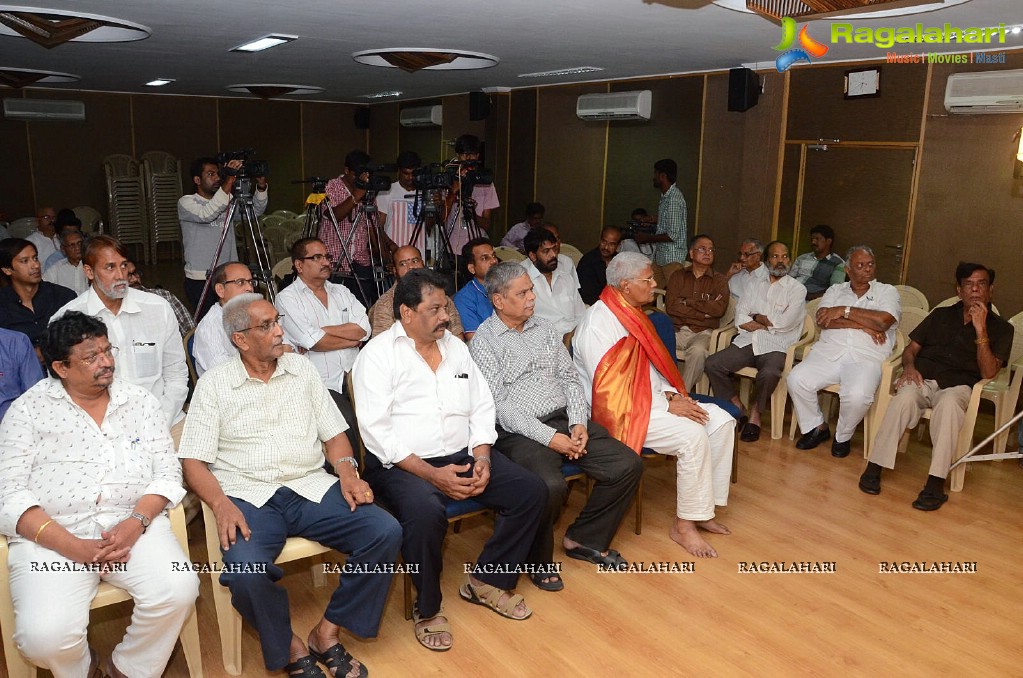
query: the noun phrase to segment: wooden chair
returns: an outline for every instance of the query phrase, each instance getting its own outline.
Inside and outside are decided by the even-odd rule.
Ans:
[[[930,310],[929,302],[923,292],[911,286],[905,285],[893,285],[898,290],[902,309],[911,308],[918,308],[926,311]]]
[[[0,634],[3,638],[3,645],[6,664],[6,675],[10,678],[35,678],[38,669],[20,654],[13,639],[14,629],[14,612],[9,584],[8,555],[8,544],[6,536],[0,535]],[[190,674],[193,678],[202,678],[203,674],[197,617],[193,605],[193,611],[183,626],[179,637]],[[127,592],[111,584],[101,582],[90,606],[93,610],[133,599]],[[168,513],[172,529],[184,553],[189,557],[184,509],[180,503]]]

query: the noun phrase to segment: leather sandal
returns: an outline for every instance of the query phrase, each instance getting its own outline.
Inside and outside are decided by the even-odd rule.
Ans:
[[[436,637],[442,634],[447,633],[453,644],[453,637],[450,624],[446,621],[437,621],[436,617],[443,615],[443,610],[438,611],[433,620],[421,627],[418,625],[424,621],[420,615],[417,607],[413,611],[414,632],[417,641],[426,648],[432,651],[443,652],[451,649],[452,644],[436,646],[425,643],[426,639]]]
[[[324,673],[317,664],[316,659],[308,655],[286,665],[283,669],[286,675],[290,677],[301,678],[326,678]]]
[[[526,620],[532,613],[531,608],[525,607],[526,613],[520,617],[515,614],[515,609],[520,603],[524,603],[524,597],[519,594],[511,594],[502,589],[486,584],[473,585],[468,579],[459,589],[460,597],[471,603],[487,607],[503,617],[515,620]],[[501,597],[507,595],[506,599],[501,603]]]

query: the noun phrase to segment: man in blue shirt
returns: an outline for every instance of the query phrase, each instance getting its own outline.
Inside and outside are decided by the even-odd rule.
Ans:
[[[493,313],[493,307],[485,289],[483,282],[487,273],[494,264],[498,263],[493,247],[487,238],[478,238],[470,241],[463,247],[461,255],[467,266],[469,273],[473,276],[465,286],[455,294],[453,299],[462,323],[465,341],[469,341],[480,324]]]
[[[0,328],[0,420],[2,420],[10,404],[33,385],[43,378],[42,369],[28,337],[23,333]]]

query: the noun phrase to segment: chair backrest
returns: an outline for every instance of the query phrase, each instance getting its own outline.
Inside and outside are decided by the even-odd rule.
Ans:
[[[73,208],[73,210],[82,223],[82,231],[87,234],[91,233],[100,234],[104,232],[104,225],[101,214],[96,210],[89,206],[80,206]]]
[[[919,290],[911,286],[905,285],[893,285],[898,291],[900,296],[900,300],[902,308],[913,307],[922,309],[928,311],[930,308],[929,302],[924,294]]]
[[[259,218],[259,222],[261,227],[265,228],[282,224],[287,219],[283,216],[275,214],[268,215],[264,215]]]
[[[195,329],[193,328],[186,333],[182,339],[184,347],[186,362],[190,378],[193,384],[197,384],[198,376],[194,360],[194,339]]]
[[[951,306],[959,302],[960,300],[958,296],[954,296],[940,302],[937,304],[935,304],[933,308],[937,308]],[[991,308],[994,312],[1000,316],[1001,314],[995,304],[991,304]]]
[[[1023,358],[1023,312],[1017,314],[1007,321],[1014,326],[1014,333],[1010,361],[1010,365]]]
[[[573,265],[577,266],[583,255],[583,254],[577,247],[565,243],[560,244],[560,253],[566,255],[573,261]]]
[[[905,335],[908,338],[911,333],[929,314],[927,311],[921,308],[909,306],[902,308],[899,324],[899,328]]]
[[[514,262],[518,262],[523,261],[526,257],[519,251],[513,248],[505,246],[496,246],[494,250],[495,255],[500,261],[505,262],[509,261]]]
[[[282,259],[275,264],[271,271],[274,277],[280,280],[292,272],[293,268],[290,256]]]
[[[293,211],[287,210],[281,209],[283,210],[277,210],[272,213],[272,215],[280,216],[284,219],[293,219],[299,216],[299,214]]]
[[[35,230],[37,223],[35,217],[21,217],[10,223],[9,230],[9,237],[16,238],[25,238]]]
[[[724,314],[720,319],[718,328],[724,328],[733,324],[734,323],[736,308],[736,298],[729,296],[728,303]]]

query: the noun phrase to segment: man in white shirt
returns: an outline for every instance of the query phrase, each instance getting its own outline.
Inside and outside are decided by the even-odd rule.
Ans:
[[[42,278],[48,282],[64,286],[72,290],[79,295],[88,288],[89,284],[84,271],[84,266],[82,262],[82,251],[84,236],[78,231],[74,229],[66,229],[61,236],[61,250],[66,258],[54,264],[44,271]]]
[[[127,280],[128,260],[126,251],[119,241],[108,235],[90,237],[83,256],[85,274],[93,285],[87,291],[54,313],[54,319],[69,311],[78,311],[97,317],[107,325],[111,343],[119,349],[116,364],[120,378],[147,389],[159,400],[168,426],[172,426],[172,436],[179,437],[184,416],[182,409],[188,390],[188,376],[183,347],[174,313],[169,304],[160,297],[130,288]]]
[[[199,306],[209,273],[222,261],[238,261],[238,256],[234,224],[224,224],[239,169],[243,166],[241,160],[230,160],[221,171],[215,158],[205,157],[194,160],[191,166],[192,181],[195,185],[195,193],[180,197],[177,205],[183,243],[185,266],[184,288],[186,296],[200,319],[216,301],[211,288],[200,310]],[[265,177],[256,177],[252,206],[256,217],[264,214],[268,201],[268,184]],[[220,239],[225,227],[227,232],[219,259],[214,261]],[[236,217],[240,220],[240,213],[236,212]]]
[[[555,234],[545,228],[529,231],[524,240],[524,246],[528,259],[521,262],[534,285],[534,291],[536,295],[535,314],[551,322],[563,337],[574,330],[586,309],[579,292],[580,285],[577,274],[573,266],[561,266],[560,261],[558,240]]]
[[[25,238],[34,244],[41,264],[45,264],[46,260],[57,251],[60,246],[56,231],[56,210],[52,207],[42,207],[36,213],[36,229]]]
[[[415,616],[417,640],[430,650],[443,651],[452,647],[451,629],[441,611],[442,546],[447,527],[445,508],[451,502],[470,498],[497,511],[495,529],[460,590],[461,597],[512,619],[523,620],[532,614],[521,595],[511,593],[525,564],[547,502],[547,487],[541,479],[490,448],[497,439],[494,401],[489,388],[464,343],[449,333],[444,277],[426,268],[408,272],[397,284],[395,299],[401,319],[366,345],[355,363],[354,384],[360,431],[367,450],[365,477],[378,497],[392,510],[403,527],[403,560],[420,565],[411,578],[418,592]]]
[[[849,282],[830,286],[822,297],[815,318],[821,333],[810,354],[790,372],[786,381],[803,436],[796,443],[798,449],[809,450],[830,439],[831,433],[818,403],[818,391],[828,385],[840,384],[840,408],[831,455],[842,458],[849,455],[851,437],[874,400],[881,376],[881,363],[891,355],[901,311],[900,296],[894,287],[877,281],[875,258],[870,247],[859,245],[851,248],[846,259]]]
[[[771,396],[780,381],[788,348],[799,339],[805,318],[805,287],[789,275],[790,259],[788,247],[779,240],[767,244],[767,266],[770,276],[768,281],[755,281],[739,300],[736,309],[735,323],[739,332],[730,346],[710,356],[705,366],[715,397],[729,400],[739,407],[743,407],[735,392],[731,375],[745,367],[755,367],[757,371],[755,382],[757,399],[749,411],[748,420],[740,434],[743,441],[753,442],[759,439],[761,427],[761,413],[769,406]]]
[[[763,244],[758,239],[750,238],[741,243],[737,261],[732,263],[727,273],[729,280],[729,289],[732,297],[738,301],[754,280],[766,281],[769,277],[767,267],[762,264]]]
[[[237,261],[221,264],[210,274],[218,301],[196,326],[192,351],[197,374],[201,377],[206,371],[219,364],[228,360],[237,354],[237,350],[224,329],[222,310],[223,305],[232,298],[240,294],[253,292],[253,281],[249,267]]]
[[[305,350],[349,426],[348,436],[353,449],[358,445],[355,429],[355,415],[345,385],[345,377],[355,363],[360,344],[371,336],[371,328],[366,309],[346,286],[329,282],[331,271],[331,260],[324,242],[318,238],[302,238],[291,247],[291,259],[298,278],[278,294],[275,304],[284,317],[283,322],[286,344]]]
[[[373,504],[372,490],[357,474],[358,465],[344,432],[346,426],[311,364],[304,357],[284,353],[280,314],[258,294],[240,294],[223,306],[224,323],[240,354],[208,371],[196,386],[180,450],[185,478],[190,488],[214,511],[225,565],[234,568],[221,575],[221,583],[230,588],[234,607],[259,635],[265,668],[290,675],[323,676],[315,664],[322,663],[336,676],[367,676],[366,669],[337,641],[341,628],[365,638],[376,637],[391,579],[386,570],[397,554],[401,531],[394,518]],[[348,555],[346,565],[351,571],[343,574],[321,618],[305,641],[292,630],[287,592],[276,583],[284,573],[275,563],[289,536],[301,536]],[[324,471],[324,459],[338,475]]]

